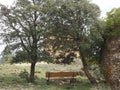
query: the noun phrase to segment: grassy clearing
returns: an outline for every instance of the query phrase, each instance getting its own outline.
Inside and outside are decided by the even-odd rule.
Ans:
[[[46,84],[45,73],[47,71],[78,71],[82,68],[78,65],[74,64],[72,66],[70,65],[61,65],[51,64],[39,63],[36,65],[36,69],[35,74],[36,75],[35,84],[28,83],[26,80],[19,77],[20,72],[26,70],[28,73],[30,70],[30,64],[12,64],[14,65],[6,64],[0,64],[0,90],[99,90],[95,88],[97,87],[95,87],[93,88],[89,82],[86,77],[77,77],[77,80],[79,80],[79,83],[76,85],[75,86],[68,84],[59,85],[58,83],[52,82],[48,85]],[[101,90],[103,90],[102,88]]]
[[[35,74],[37,78],[36,77],[36,82],[35,84],[27,83],[27,81],[23,79],[22,80],[19,76],[19,73],[22,71],[24,71],[24,68],[28,73],[30,70],[30,64],[12,64],[14,65],[6,64],[1,64],[0,67],[0,87],[1,89],[16,90],[79,90],[78,88],[85,88],[84,90],[89,90],[89,89],[91,86],[87,83],[86,82],[87,87],[83,87],[83,82],[81,85],[73,86],[69,85],[71,84],[65,85],[59,85],[53,82],[49,85],[46,84],[45,76],[45,72],[48,71],[79,71],[81,67],[75,66],[74,65],[72,66],[77,68],[71,68],[71,66],[69,65],[64,66],[64,65],[49,64],[41,63],[43,64],[38,63],[36,66],[36,69]],[[81,86],[82,86],[82,87],[79,87]],[[82,90],[84,89],[80,89]]]

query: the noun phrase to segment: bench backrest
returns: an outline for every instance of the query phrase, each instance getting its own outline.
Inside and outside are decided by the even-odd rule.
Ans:
[[[74,77],[80,74],[78,73],[80,72],[46,72],[46,76],[47,78],[51,77],[51,78],[64,77]]]

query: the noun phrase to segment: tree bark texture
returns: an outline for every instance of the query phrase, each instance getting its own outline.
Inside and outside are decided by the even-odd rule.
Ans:
[[[33,83],[34,83],[34,78],[35,68],[35,64],[37,63],[33,62],[31,63],[30,76],[30,82]]]
[[[92,84],[97,84],[96,80],[95,79],[91,74],[89,71],[87,62],[85,56],[85,54],[84,53],[80,53],[81,59],[83,65],[83,69],[87,77],[91,83]]]
[[[117,88],[115,87],[120,87],[120,37],[113,37],[111,38],[110,38],[106,40],[106,44],[103,51],[102,52],[102,56],[101,65],[102,71],[106,80],[106,81],[109,85],[114,87]]]

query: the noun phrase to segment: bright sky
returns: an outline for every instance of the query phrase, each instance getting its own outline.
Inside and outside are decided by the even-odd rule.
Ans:
[[[95,3],[100,7],[101,11],[101,17],[105,17],[106,16],[106,12],[110,12],[109,11],[114,8],[120,7],[120,0],[90,0],[94,3]],[[15,0],[0,0],[0,3],[6,5],[12,5],[13,4]],[[4,49],[4,45],[1,45],[0,43],[0,52]]]
[[[105,17],[106,16],[106,12],[109,12],[111,9],[120,7],[120,0],[90,0],[95,3],[100,7],[101,11],[101,17]]]
[[[104,17],[105,17],[106,12],[110,11],[113,7],[114,8],[120,7],[120,0],[89,0],[95,3],[100,7],[101,11],[101,16]],[[13,4],[15,0],[0,0],[0,4],[1,3],[5,5],[12,5]]]
[[[6,5],[12,5],[14,1],[15,0],[0,0],[0,3]]]

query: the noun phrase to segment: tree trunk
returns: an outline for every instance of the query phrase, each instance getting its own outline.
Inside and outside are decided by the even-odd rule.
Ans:
[[[91,83],[92,84],[97,84],[97,83],[95,79],[90,73],[88,67],[88,63],[87,65],[86,59],[84,53],[80,53],[81,59],[83,65],[83,69],[87,77]]]
[[[34,78],[35,68],[35,64],[37,63],[33,62],[31,63],[30,76],[30,82],[33,83],[34,83]]]
[[[120,87],[120,37],[114,37],[110,38],[106,40],[106,44],[104,50],[103,49],[102,54],[101,65],[102,71],[106,80],[106,81],[110,86],[115,87],[114,89],[114,90],[116,89],[115,88],[119,87]]]

